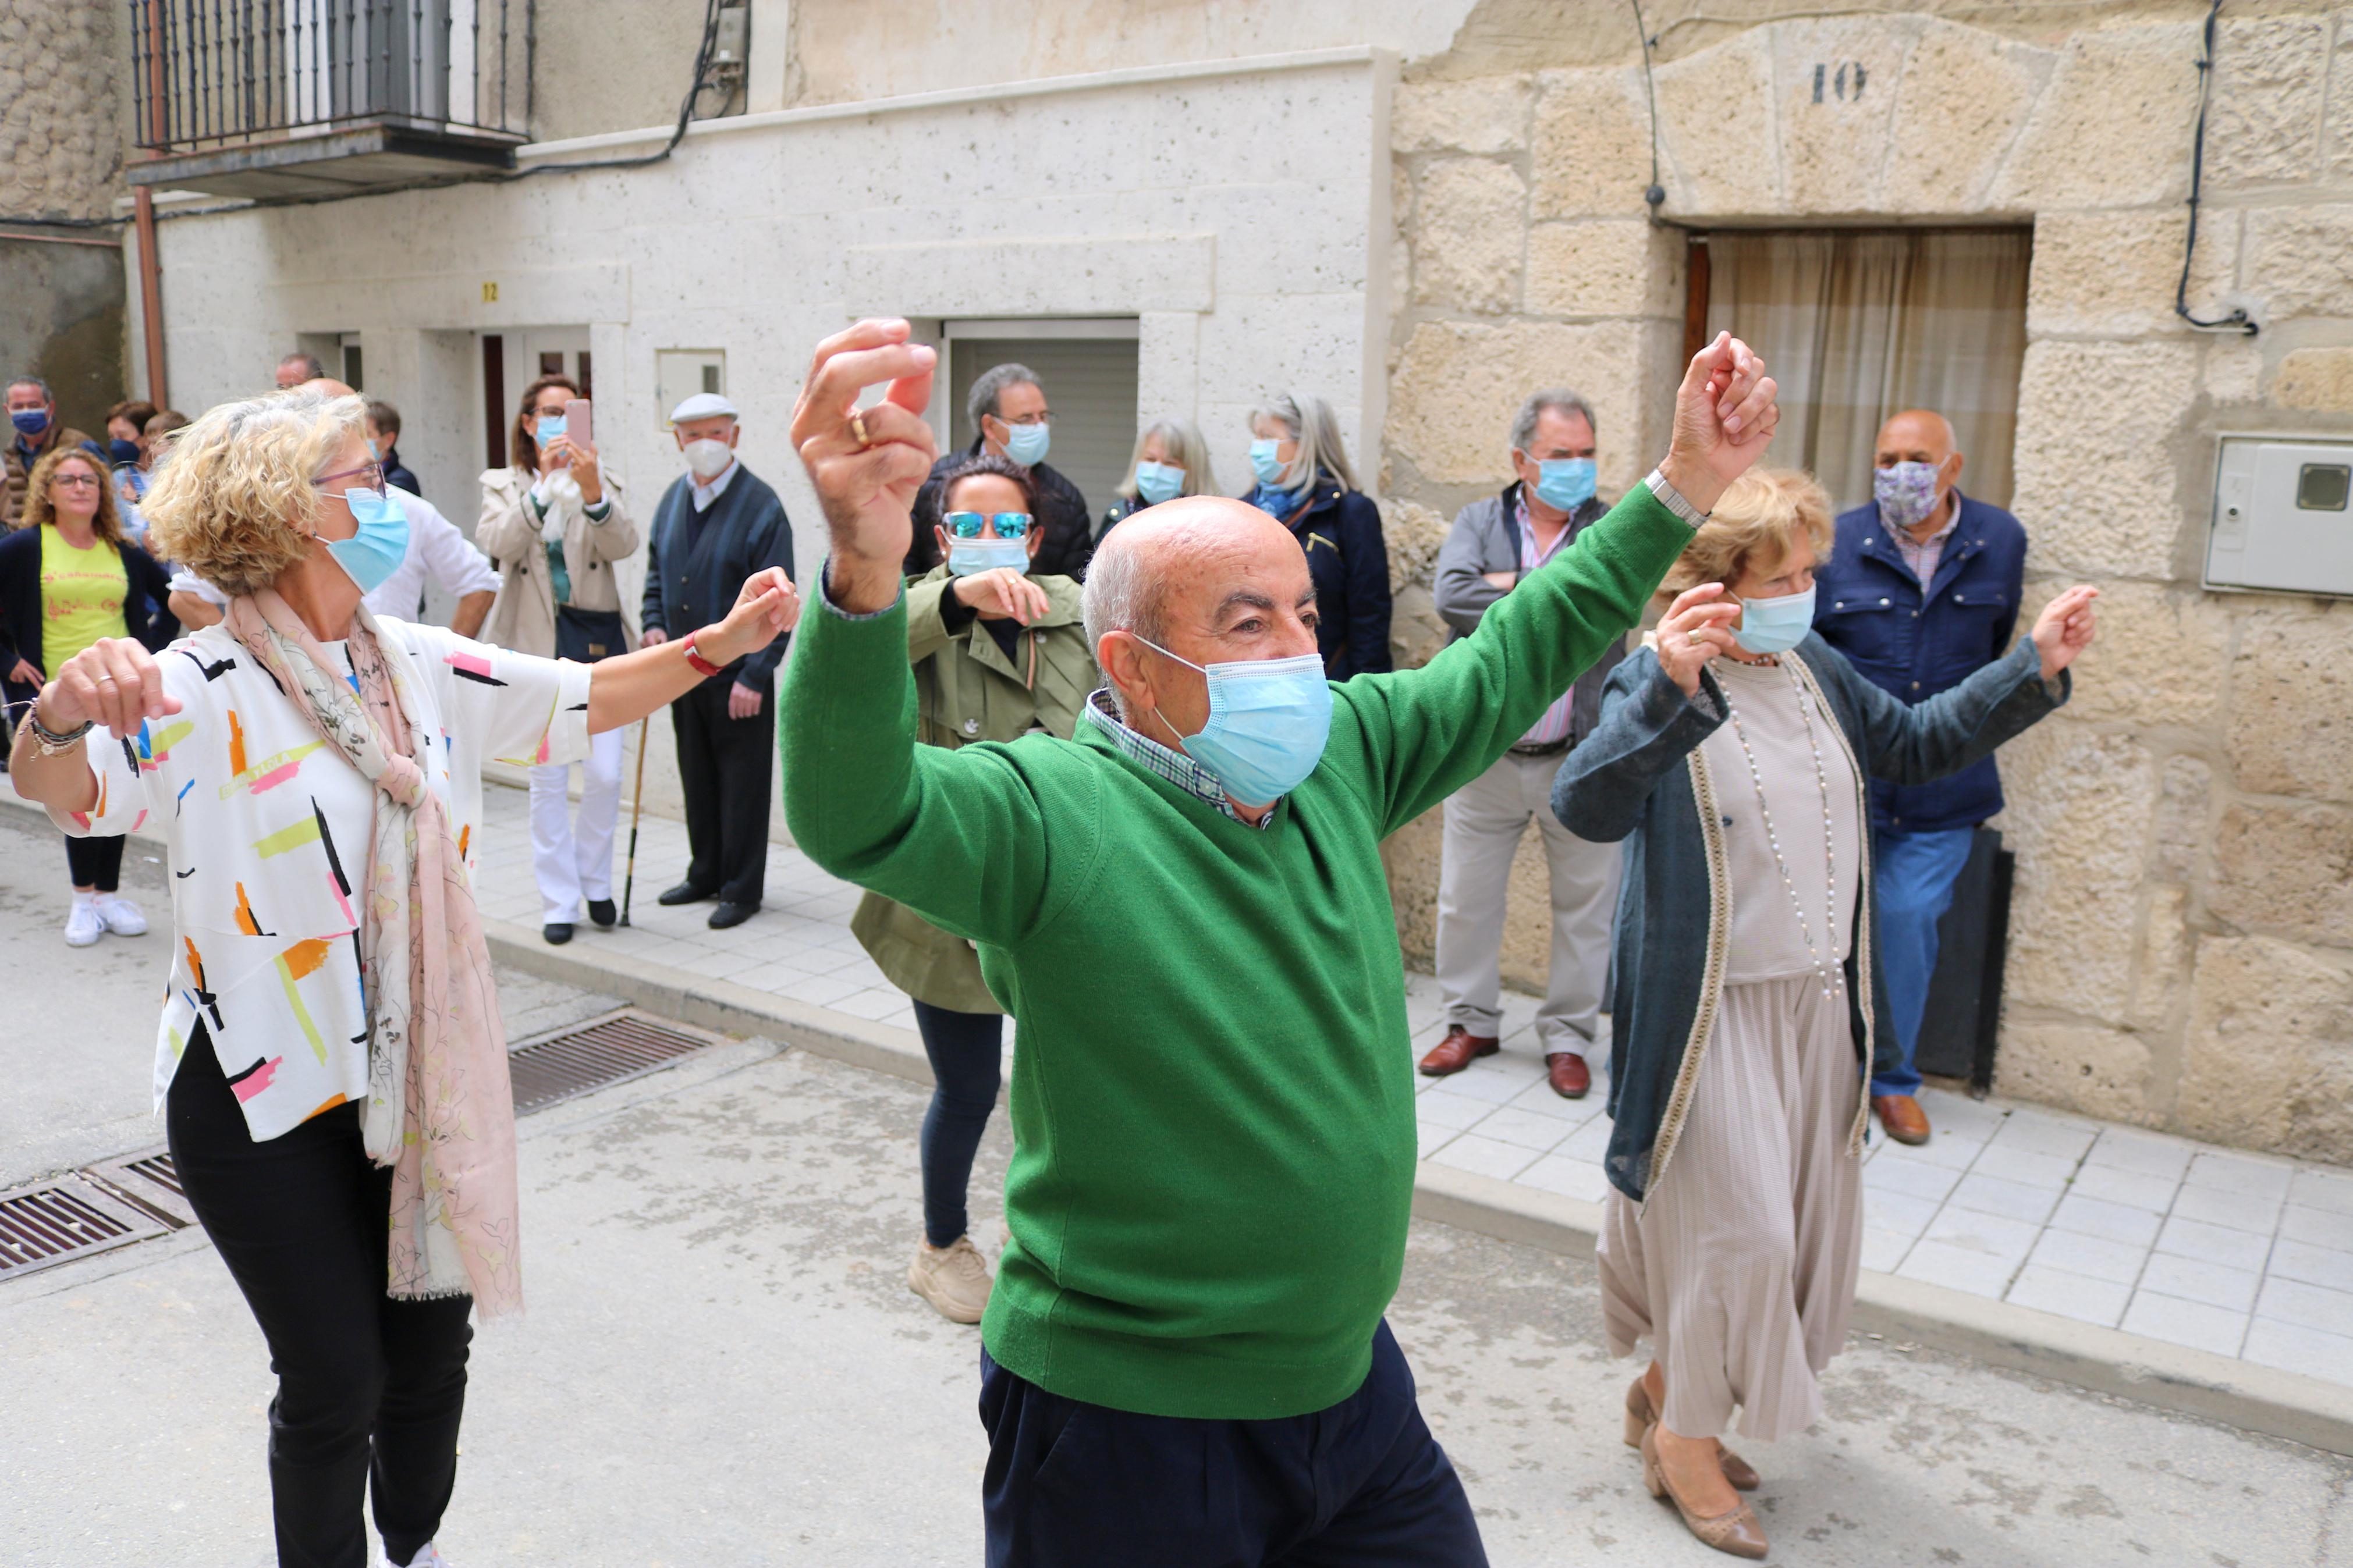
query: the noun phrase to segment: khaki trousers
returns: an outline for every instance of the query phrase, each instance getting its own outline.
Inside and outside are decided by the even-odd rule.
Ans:
[[[1436,969],[1448,1023],[1481,1036],[1497,1036],[1501,1018],[1499,958],[1511,863],[1531,817],[1540,827],[1548,861],[1553,926],[1547,993],[1535,1022],[1544,1053],[1585,1052],[1595,1039],[1603,994],[1621,858],[1620,846],[1580,839],[1559,823],[1550,809],[1551,785],[1566,753],[1541,758],[1508,754],[1444,803],[1442,862],[1437,912]]]

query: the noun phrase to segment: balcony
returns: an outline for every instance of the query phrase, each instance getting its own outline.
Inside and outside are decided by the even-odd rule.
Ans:
[[[513,150],[528,138],[533,0],[129,0],[137,144],[146,156],[131,160],[125,173],[133,184],[265,200],[356,195],[420,182],[446,181],[513,167]]]

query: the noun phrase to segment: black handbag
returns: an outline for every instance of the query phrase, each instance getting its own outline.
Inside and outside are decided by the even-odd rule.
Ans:
[[[556,606],[555,652],[558,658],[591,663],[628,651],[620,611],[615,610],[592,610],[566,605]]]

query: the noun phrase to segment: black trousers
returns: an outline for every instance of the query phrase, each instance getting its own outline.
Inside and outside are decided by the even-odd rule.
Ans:
[[[983,1350],[980,1413],[991,1442],[984,1474],[986,1560],[990,1568],[1484,1568],[1487,1558],[1460,1478],[1419,1415],[1410,1370],[1385,1321],[1376,1331],[1370,1371],[1356,1394],[1309,1415],[1267,1420],[1203,1420],[1140,1415],[1062,1398],[997,1366]]]
[[[188,1200],[242,1292],[268,1342],[280,1388],[269,1407],[269,1465],[280,1568],[374,1568],[361,1505],[372,1489],[373,1513],[389,1559],[404,1565],[435,1535],[452,1492],[467,1373],[471,1300],[395,1300],[386,1296],[390,1174],[365,1155],[356,1103],[334,1108],[268,1142],[255,1142],[201,1025],[182,1060],[166,1102],[169,1144]]]
[[[64,838],[72,883],[76,888],[91,887],[105,894],[119,890],[120,869],[127,839],[119,834],[114,836]]]
[[[723,902],[758,906],[763,900],[776,730],[773,694],[765,700],[760,714],[740,720],[728,717],[732,677],[707,679],[671,705],[691,856],[686,881]]]
[[[946,1247],[969,1231],[966,1201],[972,1166],[1000,1087],[1004,1016],[997,1014],[970,1014],[912,1001],[919,1033],[934,1075],[935,1087],[922,1126],[919,1143],[925,1238],[934,1247]]]

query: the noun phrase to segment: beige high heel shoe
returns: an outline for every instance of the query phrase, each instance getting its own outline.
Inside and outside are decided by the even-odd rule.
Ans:
[[[1688,1530],[1704,1543],[1719,1552],[1749,1560],[1763,1560],[1770,1548],[1756,1514],[1744,1501],[1729,1511],[1711,1517],[1696,1516],[1674,1489],[1657,1455],[1655,1426],[1644,1431],[1640,1445],[1646,1487],[1654,1498],[1665,1498],[1672,1501]]]
[[[1644,1377],[1639,1374],[1629,1389],[1626,1400],[1626,1418],[1623,1439],[1627,1447],[1640,1449],[1644,1432],[1660,1418],[1650,1400]],[[1740,1491],[1754,1491],[1761,1485],[1761,1476],[1739,1456],[1719,1442],[1720,1465],[1726,1481]]]

